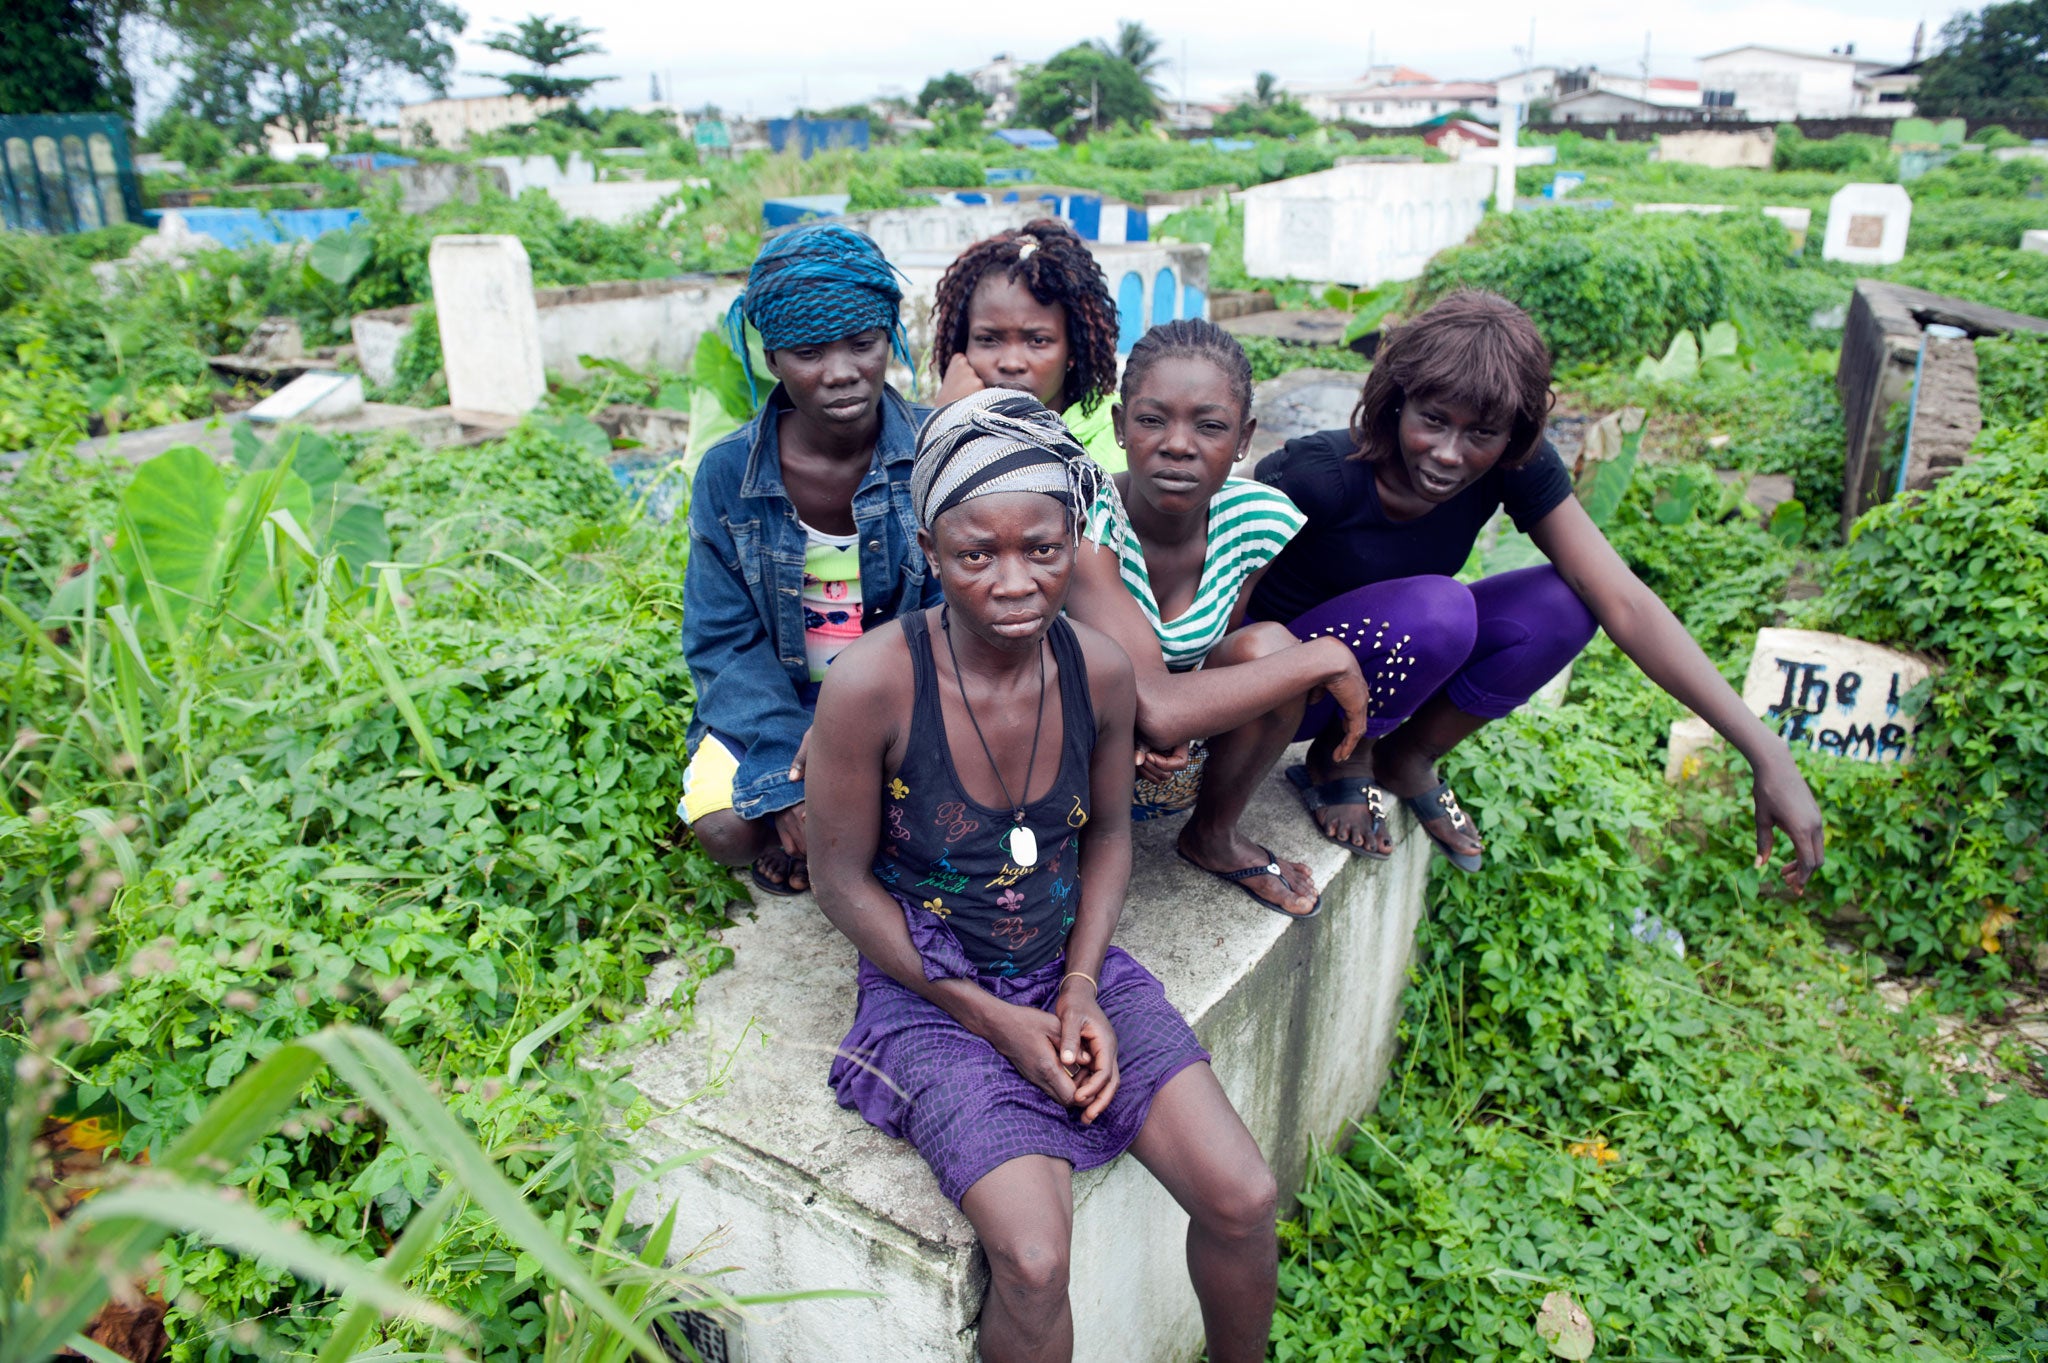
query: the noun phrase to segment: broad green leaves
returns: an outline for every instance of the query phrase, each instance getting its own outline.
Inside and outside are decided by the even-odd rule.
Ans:
[[[187,445],[174,447],[139,468],[122,498],[123,526],[113,548],[113,558],[127,580],[125,599],[132,608],[157,603],[166,629],[180,633],[194,617],[219,619],[222,611],[245,620],[261,617],[277,602],[262,528],[274,511],[290,512],[302,526],[312,518],[313,498],[304,480],[291,473],[287,463],[229,484],[220,468],[199,448]]]

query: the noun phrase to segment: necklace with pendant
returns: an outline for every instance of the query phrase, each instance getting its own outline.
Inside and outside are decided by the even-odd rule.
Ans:
[[[1013,799],[979,724],[964,686],[964,680],[951,636],[949,610],[942,608],[941,621],[963,706],[997,780],[1006,804],[1012,808],[1012,827],[1005,839],[1010,860],[1021,869],[1035,866],[1037,855],[1036,835],[1025,824],[1025,810],[1021,801]],[[1046,692],[1044,643],[1042,639],[1038,652],[1040,692],[1032,742],[1022,789],[1024,797],[1028,798],[1042,727]]]

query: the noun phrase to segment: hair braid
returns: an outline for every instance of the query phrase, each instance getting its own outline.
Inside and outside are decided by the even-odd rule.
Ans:
[[[1071,364],[1060,397],[1066,407],[1114,395],[1116,390],[1118,322],[1106,278],[1084,242],[1063,222],[1048,217],[971,245],[948,269],[936,291],[932,330],[931,367],[940,382],[951,359],[967,349],[970,301],[982,280],[997,270],[1024,286],[1040,304],[1058,304],[1065,309]]]
[[[1248,358],[1236,338],[1208,319],[1180,319],[1152,327],[1134,346],[1125,364],[1120,400],[1127,409],[1147,373],[1161,360],[1180,357],[1197,358],[1210,362],[1225,376],[1240,407],[1240,423],[1250,417],[1254,382]]]

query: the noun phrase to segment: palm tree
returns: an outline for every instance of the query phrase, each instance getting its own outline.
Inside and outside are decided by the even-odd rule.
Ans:
[[[1258,72],[1255,80],[1254,101],[1259,107],[1269,107],[1274,104],[1280,93],[1275,76],[1271,72]]]
[[[1139,21],[1119,20],[1115,44],[1098,40],[1096,46],[1106,55],[1130,66],[1150,86],[1158,87],[1154,75],[1166,62],[1159,56],[1160,40]]]

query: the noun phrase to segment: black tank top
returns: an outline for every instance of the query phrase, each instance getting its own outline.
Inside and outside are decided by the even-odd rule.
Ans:
[[[1004,976],[1029,973],[1062,953],[1079,904],[1079,831],[1089,818],[1089,781],[1096,726],[1081,649],[1070,625],[1062,616],[1051,625],[1049,641],[1057,668],[1064,724],[1055,783],[1044,797],[1026,805],[1024,823],[1036,838],[1036,863],[1026,868],[1010,860],[1008,843],[1013,811],[988,809],[965,794],[954,764],[943,719],[933,641],[924,611],[900,617],[914,669],[914,708],[910,735],[900,770],[884,785],[883,834],[873,874],[914,909],[940,916],[977,971]]]

